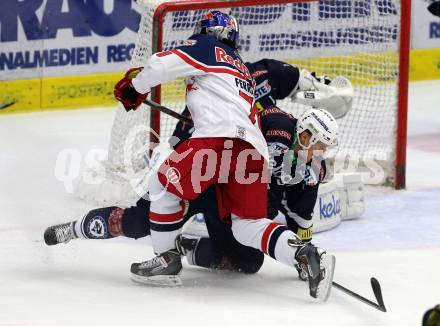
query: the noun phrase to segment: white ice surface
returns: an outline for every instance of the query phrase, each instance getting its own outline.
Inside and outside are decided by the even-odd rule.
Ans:
[[[259,274],[249,276],[220,273],[184,266],[183,287],[169,289],[140,286],[129,281],[129,263],[147,259],[153,254],[147,240],[114,239],[106,241],[74,241],[66,245],[47,248],[42,241],[43,230],[49,225],[78,218],[91,208],[66,192],[63,183],[56,179],[54,173],[57,156],[64,149],[76,149],[84,156],[91,149],[106,148],[114,111],[110,109],[81,110],[4,116],[0,116],[0,325],[204,325],[306,325],[310,326],[333,325],[419,325],[424,311],[440,302],[440,140],[440,81],[411,84],[410,99],[407,180],[408,190],[377,193],[367,196],[367,211],[362,219],[345,222],[331,231],[316,235],[315,242],[336,254],[337,260],[335,280],[369,298],[374,298],[369,285],[369,278],[375,275],[381,282],[388,313],[382,313],[360,303],[334,289],[326,304],[315,303],[308,295],[306,285],[297,279],[296,272],[268,258]]]

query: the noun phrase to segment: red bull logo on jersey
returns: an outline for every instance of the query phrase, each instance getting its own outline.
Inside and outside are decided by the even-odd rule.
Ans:
[[[243,62],[238,58],[234,60],[233,56],[228,55],[226,51],[224,49],[217,47],[215,47],[215,51],[216,61],[218,62],[222,62],[227,63],[233,66],[243,73],[245,78],[252,81],[252,77],[249,71]]]

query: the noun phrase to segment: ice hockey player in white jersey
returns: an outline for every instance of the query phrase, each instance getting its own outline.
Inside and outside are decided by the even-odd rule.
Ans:
[[[277,60],[264,59],[246,65],[256,81],[255,99],[259,114],[260,127],[266,140],[272,162],[271,167],[271,179],[268,191],[268,217],[272,220],[280,209],[285,215],[287,227],[305,241],[312,241],[312,212],[316,202],[319,185],[326,173],[325,160],[321,161],[321,167],[314,169],[309,163],[310,174],[297,184],[283,184],[283,176],[279,174],[287,149],[293,148],[297,138],[296,132],[303,129],[297,127],[297,120],[277,107],[277,101],[290,97],[295,101],[299,98],[307,99],[310,106],[324,106],[340,117],[349,110],[352,96],[352,88],[349,81],[339,76],[332,80],[324,76],[319,77],[306,71]],[[261,251],[240,244],[233,237],[230,225],[221,222],[218,215],[218,206],[215,188],[211,187],[190,203],[184,218],[185,222],[196,213],[202,213],[209,237],[198,238],[186,233],[176,239],[176,247],[181,254],[185,256],[190,264],[217,270],[225,270],[248,273],[256,273],[263,264],[263,255]],[[67,242],[75,238],[102,240],[122,236],[137,239],[150,235],[149,211],[150,202],[141,197],[135,205],[127,208],[111,206],[91,210],[82,218],[77,221],[52,226],[46,229],[44,236],[46,244],[53,245]],[[191,136],[193,128],[185,123],[179,121],[172,136],[183,142]],[[303,272],[304,265],[297,267],[301,279],[307,279],[307,273]],[[314,112],[324,120],[326,114],[320,110],[308,110]],[[294,179],[296,163],[292,163],[291,174]],[[269,245],[267,254],[274,256]],[[186,108],[183,115],[190,117],[189,112]],[[307,97],[301,96],[308,91]]]
[[[215,189],[211,187],[195,200],[190,202],[184,219],[185,221],[196,213],[203,213],[210,238],[193,239],[184,236],[176,238],[176,247],[180,254],[185,255],[191,264],[214,269],[224,269],[248,273],[257,273],[263,262],[262,252],[240,244],[233,238],[230,226],[219,221]],[[254,63],[246,63],[249,69],[255,77],[259,86],[258,104],[263,110],[260,115],[260,124],[269,148],[291,148],[295,138],[296,120],[276,107],[276,100],[295,95],[292,90],[303,91],[316,91],[316,88],[304,88],[304,79],[298,88],[298,84],[302,74],[297,68],[274,60],[265,59]],[[53,245],[69,241],[76,238],[101,240],[122,236],[138,239],[150,234],[150,227],[148,219],[150,202],[141,198],[135,206],[127,208],[117,207],[107,207],[91,210],[81,220],[49,227],[43,236],[47,245]],[[287,218],[287,227],[305,240],[311,240],[311,229],[303,224],[311,222],[311,211],[315,205],[317,192],[321,177],[325,174],[325,164],[322,160],[324,174],[318,172],[320,178],[310,185],[310,177],[284,193],[288,199],[287,208],[298,214],[295,219]],[[278,178],[272,178],[268,197],[269,217],[274,218],[272,209],[278,206],[284,192],[278,184]],[[182,140],[189,139],[192,128],[179,121],[173,135]],[[274,253],[268,242],[267,253],[273,257]],[[321,82],[330,83],[327,78],[320,78]],[[325,113],[314,110],[319,116]],[[347,98],[341,97],[340,101],[347,101]],[[324,98],[321,93],[318,98]],[[319,82],[317,78],[314,83]],[[297,222],[298,217],[301,221]]]
[[[327,299],[334,268],[334,257],[323,252],[317,256],[315,248],[303,243],[295,234],[286,227],[267,219],[267,147],[263,136],[255,124],[256,109],[253,105],[254,80],[236,50],[238,43],[238,24],[234,18],[217,11],[212,11],[205,16],[197,27],[194,35],[179,48],[154,54],[140,73],[134,78],[127,76],[116,85],[115,94],[127,109],[135,109],[141,99],[155,86],[178,77],[185,77],[187,86],[186,103],[194,121],[195,131],[190,139],[181,143],[162,165],[150,183],[150,197],[153,198],[150,209],[150,221],[152,244],[157,256],[145,262],[132,264],[131,271],[133,280],[148,284],[160,282],[180,283],[178,276],[182,268],[180,255],[176,250],[174,240],[181,231],[187,201],[192,200],[211,185],[216,185],[220,196],[223,216],[231,216],[232,230],[235,238],[241,243],[265,252],[269,244],[278,260],[293,267],[296,262],[296,252],[303,251],[302,257],[308,260],[311,295]],[[312,255],[307,255],[308,250],[313,251]]]

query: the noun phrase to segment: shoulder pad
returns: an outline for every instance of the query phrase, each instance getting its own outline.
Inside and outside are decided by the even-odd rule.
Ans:
[[[227,45],[210,36],[202,34],[197,34],[192,36],[186,42],[189,44],[181,46],[171,51],[181,52],[185,56],[184,60],[202,70],[214,72],[223,72],[228,70],[219,71],[218,68],[226,68],[237,74],[239,78],[250,80],[252,79],[248,69],[237,52],[234,49]]]

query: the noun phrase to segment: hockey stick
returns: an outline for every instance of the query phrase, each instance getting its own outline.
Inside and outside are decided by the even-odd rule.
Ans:
[[[377,301],[377,303],[373,302],[358,294],[333,281],[332,285],[343,292],[362,302],[383,312],[387,311],[385,307],[382,295],[381,287],[379,282],[376,278],[372,277],[370,280],[373,292]]]
[[[160,111],[177,119],[191,126],[193,126],[193,120],[189,118],[182,115],[172,110],[153,101],[145,98],[144,103],[151,107],[153,109]]]
[[[4,109],[15,104],[17,102],[14,100],[0,104],[0,110]]]

